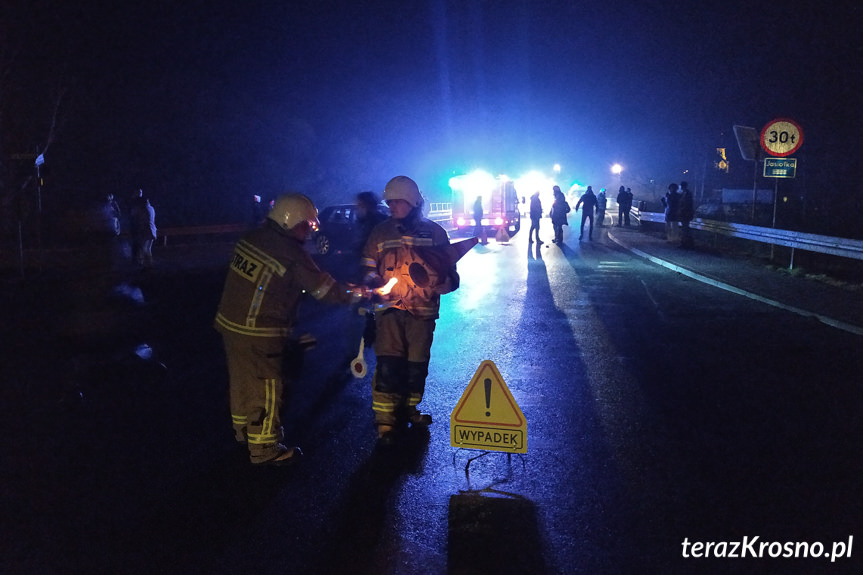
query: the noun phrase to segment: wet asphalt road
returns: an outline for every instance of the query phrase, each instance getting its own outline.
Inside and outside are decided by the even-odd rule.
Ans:
[[[310,304],[303,309],[300,328],[318,336],[285,418],[287,436],[306,451],[307,459],[291,469],[251,469],[234,448],[226,405],[227,384],[219,338],[210,327],[230,245],[176,249],[156,270],[100,280],[92,274],[51,274],[3,283],[5,318],[2,406],[2,573],[859,573],[860,551],[831,563],[829,558],[683,558],[683,541],[822,542],[826,547],[860,534],[863,475],[859,337],[699,283],[639,259],[606,240],[536,247],[522,233],[509,243],[475,247],[459,264],[463,288],[443,298],[424,407],[436,420],[427,434],[415,433],[392,451],[375,449],[368,378],[356,381],[347,372],[347,360],[356,354],[362,323],[355,310]],[[493,360],[528,421],[528,453],[524,456],[495,453],[467,462],[481,453],[450,447],[449,416],[481,361]],[[105,295],[121,279],[141,290],[144,304]],[[156,359],[142,360],[130,351],[146,341]],[[348,270],[343,257],[321,262],[342,276]]]

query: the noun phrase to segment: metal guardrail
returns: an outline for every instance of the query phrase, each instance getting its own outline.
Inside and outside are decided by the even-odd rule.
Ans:
[[[858,240],[741,224],[696,218],[691,221],[690,227],[697,230],[764,243],[854,259],[863,260],[863,240]],[[163,246],[167,245],[168,237],[202,235],[234,234],[243,232],[249,227],[245,224],[223,224],[221,225],[163,228],[157,232]],[[647,212],[632,207],[631,216],[641,224],[648,223],[665,224],[665,213]],[[432,204],[432,207],[447,206],[446,210],[439,208],[429,212],[428,218],[434,221],[450,221],[451,212],[447,204]]]
[[[249,224],[236,223],[234,224],[225,224],[197,226],[159,228],[157,232],[158,238],[163,246],[167,246],[169,238],[174,238],[180,236],[191,236],[239,234],[249,229]],[[451,204],[447,203],[431,203],[429,212],[427,218],[442,225],[451,223],[452,215]]]
[[[243,232],[249,228],[248,224],[223,224],[219,225],[199,226],[181,227],[161,228],[157,230],[158,238],[162,238],[162,245],[167,246],[169,237],[183,236],[204,235],[234,234]]]
[[[426,217],[428,219],[437,223],[446,229],[451,231],[452,225],[452,209],[450,203],[430,203],[430,210]]]
[[[693,229],[754,241],[809,251],[854,259],[863,260],[863,241],[771,228],[696,218],[691,221],[690,226]],[[664,225],[665,217],[663,213],[645,212],[633,208],[631,212],[633,217],[640,222],[660,223]]]
[[[446,228],[452,221],[452,209],[450,203],[433,202],[429,204],[430,210],[427,215],[427,219],[435,222],[445,227]]]
[[[444,210],[437,211],[433,211],[428,212],[427,219],[434,221],[439,221],[448,220],[452,219],[452,214],[450,210],[442,211]]]
[[[452,210],[451,207],[451,203],[437,202],[432,202],[428,204],[430,209],[429,216],[436,213],[440,214],[447,213],[451,215]]]
[[[653,223],[660,223],[664,225],[665,221],[665,214],[663,213],[648,212],[642,211],[636,208],[632,208],[630,213],[633,218],[640,223],[643,221]]]

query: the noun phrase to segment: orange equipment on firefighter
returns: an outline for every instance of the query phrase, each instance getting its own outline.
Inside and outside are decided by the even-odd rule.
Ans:
[[[406,261],[408,275],[413,283],[420,289],[429,288],[433,290],[440,286],[445,284],[449,271],[469,250],[479,242],[479,237],[473,237],[451,244],[428,248],[417,247],[413,250],[415,258],[408,265]]]
[[[450,246],[446,231],[436,223],[423,218],[421,213],[422,197],[416,183],[406,176],[398,176],[389,181],[384,190],[384,200],[390,205],[391,217],[373,229],[364,248],[362,264],[368,270],[366,282],[376,287],[396,279],[389,294],[390,306],[376,315],[377,331],[374,346],[377,361],[372,384],[372,404],[380,443],[386,445],[395,442],[397,431],[406,426],[428,426],[432,416],[420,412],[417,407],[423,397],[429,364],[433,335],[440,306],[440,296],[458,288],[459,279],[453,254],[463,250],[461,255],[476,243],[475,239],[460,244],[471,243],[462,247]]]
[[[236,442],[247,445],[251,462],[256,464],[287,465],[303,454],[298,447],[288,448],[281,443],[284,437],[280,419],[284,381],[286,368],[296,369],[304,347],[304,342],[291,336],[301,298],[306,294],[327,303],[348,304],[369,296],[369,290],[341,284],[317,266],[303,247],[311,229],[318,225],[317,210],[309,198],[301,194],[287,194],[279,197],[261,226],[243,236],[234,249],[214,325],[223,337],[230,380],[230,407]]]

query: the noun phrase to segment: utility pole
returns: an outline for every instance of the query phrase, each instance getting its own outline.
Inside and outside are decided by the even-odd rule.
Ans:
[[[35,160],[37,195],[37,241],[39,256],[39,266],[41,271],[43,265],[44,257],[42,239],[42,189],[41,166],[44,165],[44,158],[43,154],[39,152],[37,147],[37,156]]]

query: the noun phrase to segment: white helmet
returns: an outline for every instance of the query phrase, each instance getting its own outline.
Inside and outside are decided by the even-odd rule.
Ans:
[[[415,181],[406,176],[396,176],[386,184],[384,192],[384,201],[396,199],[406,200],[413,208],[419,207],[423,202],[423,198]]]
[[[319,225],[316,207],[308,197],[299,193],[291,193],[280,196],[276,199],[272,208],[268,213],[267,217],[275,222],[282,228],[286,230],[290,230],[298,224],[304,221],[309,222],[310,226],[315,230]]]

